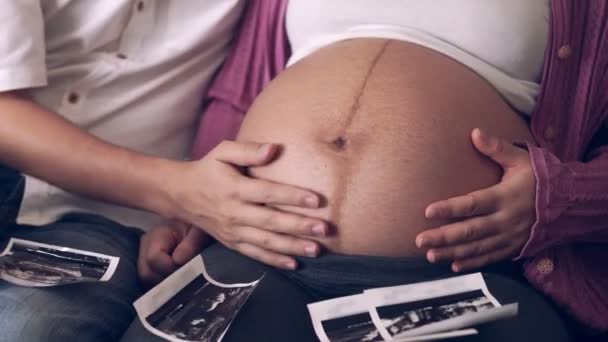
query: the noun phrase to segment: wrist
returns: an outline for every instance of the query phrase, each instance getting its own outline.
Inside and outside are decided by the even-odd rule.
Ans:
[[[145,164],[147,183],[146,189],[141,196],[142,203],[145,207],[144,209],[148,210],[168,219],[180,219],[179,211],[175,203],[175,183],[180,175],[180,170],[186,162],[160,158],[150,158]]]

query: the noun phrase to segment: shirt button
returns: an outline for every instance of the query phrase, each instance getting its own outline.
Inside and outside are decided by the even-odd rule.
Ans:
[[[78,93],[74,92],[70,92],[67,97],[67,101],[72,104],[76,104],[79,101],[80,97]]]
[[[127,56],[126,55],[122,53],[118,53],[116,56],[117,58],[122,59],[127,59]]]
[[[572,53],[572,49],[570,45],[564,45],[560,47],[558,51],[558,58],[563,60],[568,58],[570,57]]]
[[[555,137],[556,133],[556,131],[553,125],[548,125],[550,126],[547,126],[544,132],[544,136],[548,141],[552,141]]]
[[[538,262],[536,266],[538,271],[543,275],[547,275],[553,272],[554,268],[554,264],[552,260],[548,258],[543,258]]]
[[[142,12],[144,10],[145,6],[143,1],[139,1],[136,6],[136,8],[138,12]]]

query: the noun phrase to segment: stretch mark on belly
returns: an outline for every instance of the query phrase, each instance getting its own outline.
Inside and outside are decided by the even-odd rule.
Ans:
[[[335,171],[337,182],[333,198],[333,202],[331,213],[331,221],[340,226],[344,201],[346,200],[348,187],[351,180],[352,174],[355,170],[356,165],[361,161],[357,159],[362,150],[358,147],[362,145],[360,141],[356,140],[356,136],[352,130],[353,122],[360,111],[361,103],[361,99],[365,92],[368,82],[381,58],[387,50],[390,40],[386,40],[381,46],[369,64],[369,67],[363,76],[359,87],[355,94],[353,102],[349,109],[345,118],[338,127],[336,133],[329,143],[330,147],[337,155],[347,160],[336,163]]]

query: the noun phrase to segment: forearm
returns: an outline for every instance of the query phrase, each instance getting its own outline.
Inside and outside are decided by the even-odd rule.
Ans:
[[[0,162],[70,191],[101,200],[170,216],[163,181],[167,179],[163,176],[164,170],[174,167],[175,162],[143,155],[108,143],[86,132],[59,116],[18,95],[3,92],[0,97]]]

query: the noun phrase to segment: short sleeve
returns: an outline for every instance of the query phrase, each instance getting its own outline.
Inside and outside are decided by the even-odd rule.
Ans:
[[[0,92],[40,86],[45,86],[47,82],[47,73],[45,57],[44,21],[40,0],[1,0],[0,6]]]

